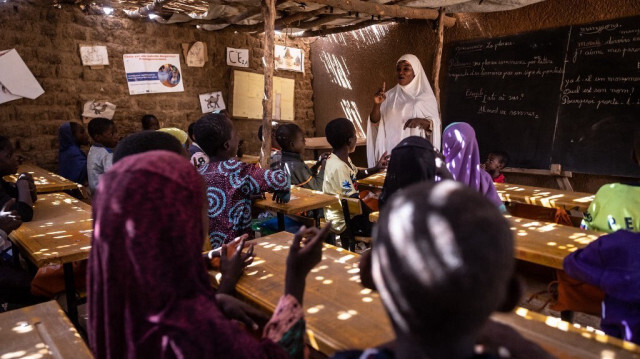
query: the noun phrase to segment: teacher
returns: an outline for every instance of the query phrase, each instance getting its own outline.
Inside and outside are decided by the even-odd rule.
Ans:
[[[429,129],[429,119],[433,121],[432,143],[435,148],[440,149],[441,135],[441,122],[438,109],[438,105],[431,87],[419,59],[411,54],[405,54],[396,62],[396,71],[398,84],[385,93],[386,83],[374,96],[374,104],[367,125],[367,154],[369,166],[373,167],[384,153],[389,153],[403,139],[410,136],[426,137],[425,129]]]

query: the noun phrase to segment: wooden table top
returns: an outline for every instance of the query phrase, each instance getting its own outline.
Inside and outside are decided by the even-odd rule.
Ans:
[[[64,193],[52,193],[39,196],[34,206],[34,215],[32,221],[23,223],[21,227],[11,233],[10,238],[18,245],[35,265],[39,267],[54,263],[59,264],[82,260],[88,258],[92,233],[92,217],[91,206]]]
[[[357,181],[358,185],[364,186],[368,187],[381,188],[383,187],[386,176],[386,171],[381,171],[383,172],[380,172]]]
[[[92,358],[92,354],[56,301],[51,301],[15,310],[0,314],[0,358],[45,358],[49,357],[58,358]]]
[[[512,313],[494,313],[491,318],[496,321],[510,326],[526,338],[538,344],[555,357],[560,359],[569,358],[593,359],[608,358],[640,358],[640,347],[634,343],[623,341],[617,338],[608,336],[602,332],[589,327],[583,327],[579,325],[561,321],[560,318],[553,317],[530,311],[524,308],[518,308]]]
[[[358,267],[360,256],[337,247],[324,244],[322,262],[315,267],[308,276],[304,300],[305,317],[310,345],[327,356],[339,350],[374,347],[393,340],[395,336],[378,294],[361,286]],[[284,284],[287,256],[293,235],[284,231],[272,235],[255,239],[256,259],[245,271],[236,288],[240,295],[254,304],[270,312],[274,311],[278,301],[284,292]]]
[[[599,237],[607,233],[602,232],[585,230],[569,226],[546,222],[544,222],[505,215],[510,223],[515,242],[516,258],[522,260],[557,269],[562,269],[563,260],[570,253],[587,245]],[[372,212],[369,216],[369,220],[374,223],[378,221],[379,217],[379,212]]]
[[[496,189],[501,199],[506,202],[514,202],[541,206],[549,208],[576,209],[583,212],[587,211],[590,204],[593,200],[595,195],[590,193],[565,191],[557,189],[549,189],[522,185],[495,183]]]
[[[332,146],[327,141],[326,137],[305,137],[305,148],[312,150],[331,150]],[[356,144],[358,146],[366,145],[366,139],[362,138],[358,138]]]
[[[337,202],[337,198],[335,196],[326,194],[320,191],[315,191],[295,186],[292,186],[291,191],[291,198],[289,202],[285,204],[279,204],[272,200],[272,194],[266,194],[266,199],[257,200],[253,203],[256,207],[274,211],[288,215],[295,214],[324,207]]]
[[[37,193],[47,193],[56,192],[78,188],[79,184],[78,184],[63,177],[32,164],[21,164],[18,169],[18,174],[26,172],[29,173],[33,176]],[[4,179],[9,182],[16,182],[18,175],[4,176]]]

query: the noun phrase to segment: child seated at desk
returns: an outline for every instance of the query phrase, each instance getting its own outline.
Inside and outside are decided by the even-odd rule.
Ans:
[[[230,296],[213,292],[202,257],[203,231],[209,226],[202,214],[207,211],[206,196],[202,179],[184,157],[164,151],[155,151],[123,158],[101,179],[95,199],[93,217],[95,225],[88,264],[88,333],[91,350],[96,358],[303,358],[305,327],[303,305],[306,275],[322,259],[322,245],[329,228],[321,230],[314,228],[301,230],[294,238],[287,261],[284,291],[271,319],[265,327],[260,340],[239,327],[232,319],[243,323],[259,337],[255,320],[260,317],[256,310]],[[207,115],[197,126],[214,127],[234,138],[232,125],[219,122],[228,120],[221,115]],[[211,152],[214,166],[236,165],[235,161],[219,161],[220,149]],[[208,128],[199,139],[206,151],[210,132]],[[222,259],[227,257],[225,244],[221,252]],[[229,260],[237,264],[237,260],[236,253]],[[220,116],[216,122],[210,116]]]
[[[3,206],[13,198],[16,202],[8,210],[16,210],[22,221],[27,222],[33,218],[33,204],[37,199],[35,183],[32,176],[28,173],[21,173],[18,178],[15,184],[5,181],[3,177],[9,175],[14,175],[18,170],[18,160],[13,147],[8,137],[0,136],[0,206]]]
[[[141,118],[141,122],[142,130],[144,131],[149,130],[154,131],[160,129],[160,125],[159,121],[155,115],[151,114],[146,114]]]
[[[496,205],[502,212],[506,212],[506,208],[504,204],[501,200],[496,190],[490,175],[481,168],[479,149],[474,129],[468,123],[460,122],[455,122],[446,127],[443,133],[443,153],[447,167],[455,180],[461,182],[483,194],[487,199]]]
[[[509,224],[493,204],[477,192],[455,181],[447,180],[437,183],[417,183],[390,197],[378,223],[371,256],[371,272],[373,281],[393,325],[396,336],[394,348],[379,348],[338,353],[333,359],[446,358],[450,359],[493,358],[504,358],[508,352],[512,357],[550,358],[544,351],[508,327],[492,322],[488,317],[495,311],[510,312],[518,303],[520,292],[519,283],[514,274],[515,262],[513,258],[514,244]],[[488,337],[494,340],[479,343],[480,337]]]
[[[260,194],[264,192],[274,192],[275,201],[289,202],[290,178],[284,170],[278,169],[267,170],[233,159],[236,155],[239,141],[239,136],[230,119],[225,114],[208,114],[197,121],[194,130],[196,141],[210,158],[210,162],[197,169],[203,177],[206,185],[206,196],[209,206],[208,214],[209,218],[209,239],[213,250],[239,236],[250,232],[250,223],[252,218],[251,207],[251,196]]]
[[[87,156],[82,150],[80,146],[85,146],[89,145],[89,138],[85,130],[83,125],[76,122],[64,122],[59,129],[59,151],[58,174],[72,181],[86,186],[88,182],[87,171]]]
[[[280,162],[282,154],[281,152],[281,148],[277,141],[276,136],[277,129],[279,125],[276,121],[272,122],[271,137],[270,163]],[[263,142],[263,127],[261,124],[258,129],[257,136],[260,142]]]
[[[89,187],[93,194],[98,184],[99,177],[111,167],[113,150],[116,146],[118,142],[116,127],[114,121],[104,118],[93,118],[88,125],[88,131],[93,141],[93,145],[90,148],[87,159],[87,167]]]
[[[167,133],[159,131],[143,131],[129,135],[119,142],[114,151],[113,156],[113,164],[125,157],[136,154],[157,150],[163,150],[175,153],[181,155],[185,155],[185,150],[177,139],[173,136]]]
[[[323,192],[344,197],[359,198],[356,181],[379,172],[386,168],[388,163],[388,157],[385,152],[375,167],[364,169],[358,169],[352,162],[348,154],[355,152],[357,139],[354,125],[347,118],[338,118],[329,122],[325,129],[325,137],[334,150],[326,161],[324,173]],[[325,219],[332,222],[332,231],[337,234],[344,233],[346,225],[341,205],[337,203],[325,208]],[[350,219],[354,229],[363,235],[370,236],[371,224],[368,219],[369,210],[367,205],[361,203],[364,213]],[[355,238],[340,238],[344,249],[355,250]]]
[[[494,183],[505,183],[505,175],[501,172],[506,166],[508,164],[509,158],[506,152],[500,151],[494,151],[490,152],[485,163],[481,166],[491,177]]]
[[[281,160],[290,176],[292,184],[301,187],[313,190],[322,191],[324,172],[324,165],[330,153],[323,153],[314,165],[310,168],[306,165],[301,156],[305,149],[305,139],[304,132],[296,124],[284,124],[279,126],[276,132],[276,139],[282,150]]]

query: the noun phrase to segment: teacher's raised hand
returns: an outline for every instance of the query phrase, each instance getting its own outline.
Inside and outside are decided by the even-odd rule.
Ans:
[[[386,88],[386,81],[385,83],[384,81],[382,86],[374,96],[374,103],[377,105],[379,105],[386,100],[386,96],[385,92]]]

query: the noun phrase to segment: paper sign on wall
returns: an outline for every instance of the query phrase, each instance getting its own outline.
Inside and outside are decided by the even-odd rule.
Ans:
[[[287,47],[279,45],[275,45],[274,57],[275,61],[275,68],[280,69],[293,71],[300,72],[304,72],[304,54],[301,49],[291,47]]]
[[[210,92],[212,93],[201,94],[199,95],[201,107],[203,113],[209,113],[216,110],[222,110],[226,109],[225,103],[221,92]]]
[[[31,99],[35,99],[44,93],[44,91],[16,50],[13,49],[0,52],[0,104],[6,102],[18,99],[25,97]]]
[[[227,65],[231,66],[240,67],[249,67],[249,49],[239,49],[231,48],[227,47]]]
[[[207,48],[205,42],[198,41],[192,45],[186,44],[182,44],[183,52],[187,66],[192,67],[204,67],[204,65],[207,60]]]
[[[80,46],[80,53],[82,61],[83,66],[100,66],[109,65],[107,47],[105,46]]]
[[[124,64],[129,91],[131,95],[151,93],[184,92],[183,80],[180,65],[180,54],[123,54]]]

